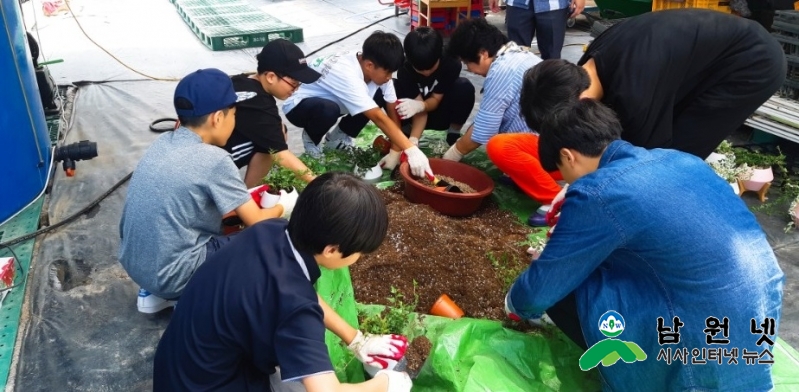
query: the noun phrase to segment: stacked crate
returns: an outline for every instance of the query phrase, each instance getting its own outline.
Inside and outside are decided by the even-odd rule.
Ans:
[[[772,27],[773,31],[773,35],[782,45],[787,61],[787,76],[782,88],[777,92],[780,96],[791,99],[799,100],[799,11],[777,11],[775,17]]]
[[[441,31],[446,34],[455,28],[456,22],[458,19],[458,8],[443,8],[441,9],[434,9],[431,13],[430,27],[437,30]],[[420,0],[410,0],[410,10],[409,14],[411,19],[411,30],[420,26],[421,20],[419,13],[420,7]],[[477,18],[482,17],[484,12],[483,7],[483,0],[472,0],[471,11],[471,18]],[[465,9],[459,11],[462,18],[465,14]]]

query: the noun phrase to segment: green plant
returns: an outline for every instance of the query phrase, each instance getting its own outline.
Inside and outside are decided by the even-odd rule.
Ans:
[[[723,140],[720,144],[715,150],[714,152],[725,155],[730,154],[734,154],[733,148],[732,144],[728,141],[727,140]]]
[[[511,286],[516,279],[527,267],[524,263],[520,262],[518,258],[511,254],[504,252],[498,254],[494,252],[487,252],[486,256],[487,256],[496,272],[499,279],[503,285],[503,292],[509,290]]]
[[[377,165],[382,157],[381,151],[372,146],[366,148],[362,148],[351,146],[346,149],[349,159],[349,161],[355,165],[356,173],[362,175],[369,171],[372,168]]]
[[[390,289],[390,296],[386,298],[389,304],[382,312],[373,314],[365,317],[360,321],[360,328],[364,333],[379,334],[402,334],[411,337],[417,335],[418,331],[421,327],[421,321],[415,312],[419,299],[417,291],[417,283],[414,279],[413,284],[413,299],[408,301],[403,293],[393,286]]]
[[[324,163],[324,157],[317,158],[309,154],[301,154],[298,158],[310,171],[316,175],[320,175],[328,171]]]
[[[307,184],[300,178],[305,173],[296,173],[276,163],[262,180],[262,184],[268,184],[270,188],[268,192],[275,194],[277,191],[282,190],[290,191],[291,189],[295,189],[299,192],[303,191]]]
[[[763,169],[775,166],[779,169],[781,173],[786,173],[785,162],[786,158],[782,153],[778,146],[777,149],[777,155],[768,154],[757,151],[751,151],[747,149],[738,147],[740,148],[733,148],[733,152],[735,157],[735,163],[738,165],[746,164],[751,167],[757,169]]]

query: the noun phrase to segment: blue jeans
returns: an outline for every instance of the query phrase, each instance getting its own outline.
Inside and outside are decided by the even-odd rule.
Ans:
[[[508,38],[520,46],[530,46],[536,35],[541,59],[560,59],[565,37],[567,19],[570,14],[570,8],[538,13],[537,14],[530,4],[531,10],[512,6],[506,8],[506,24],[508,31]]]

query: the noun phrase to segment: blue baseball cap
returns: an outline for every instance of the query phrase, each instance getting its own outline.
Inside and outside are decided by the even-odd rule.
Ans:
[[[219,69],[209,68],[207,69],[200,69],[184,77],[177,85],[174,96],[174,105],[178,116],[187,117],[199,117],[230,107],[236,103],[253,97],[255,93],[249,92],[235,93],[231,78]]]

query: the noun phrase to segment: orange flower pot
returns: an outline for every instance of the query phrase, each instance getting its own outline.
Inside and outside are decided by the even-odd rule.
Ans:
[[[458,319],[464,316],[464,311],[446,294],[442,294],[436,301],[431,308],[429,313],[432,315],[451,318],[454,319]]]

